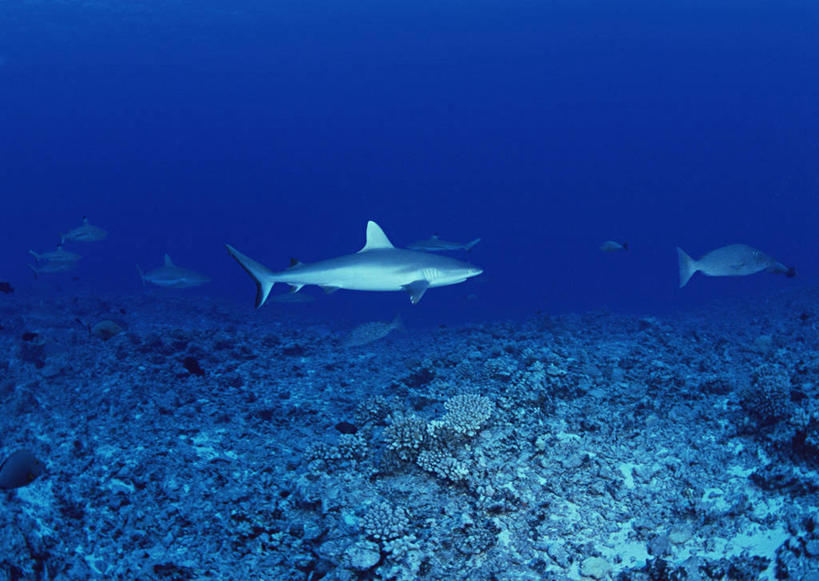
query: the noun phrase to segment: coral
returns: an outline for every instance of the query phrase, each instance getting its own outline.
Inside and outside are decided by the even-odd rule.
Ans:
[[[419,467],[444,479],[454,482],[460,482],[466,480],[470,473],[465,464],[446,452],[438,450],[424,450],[418,456],[416,462]]]
[[[367,456],[368,448],[365,438],[360,434],[341,434],[336,444],[331,444],[324,442],[315,444],[307,450],[306,457],[308,461],[312,461],[319,460],[329,464],[347,460],[362,460]]]
[[[392,412],[393,407],[385,397],[377,395],[360,402],[356,408],[354,416],[356,424],[363,425],[369,422],[376,424],[383,424]]]
[[[793,407],[790,397],[790,378],[783,368],[777,365],[762,364],[753,373],[750,386],[744,390],[741,396],[741,404],[746,413],[763,426],[772,425],[789,417],[792,412]]]
[[[384,439],[388,450],[403,461],[413,461],[430,440],[426,421],[415,416],[399,416],[392,417],[392,422],[384,430]]]
[[[408,534],[410,523],[410,515],[408,511],[402,507],[395,506],[386,502],[382,502],[371,506],[362,519],[362,527],[367,537],[381,542],[391,541],[402,537]]]
[[[491,416],[494,410],[494,405],[490,399],[476,394],[462,394],[452,398],[445,403],[446,413],[441,421],[444,426],[461,436],[472,437],[481,429]]]

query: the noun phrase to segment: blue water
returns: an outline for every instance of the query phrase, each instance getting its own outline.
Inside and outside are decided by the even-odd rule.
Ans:
[[[324,317],[353,316],[365,320],[402,310],[427,323],[600,308],[657,313],[727,297],[816,284],[819,102],[819,10],[804,1],[762,2],[533,2],[225,2],[56,3],[13,1],[0,4],[0,176],[2,192],[0,274],[23,293],[136,291],[140,288],[135,265],[157,266],[166,251],[179,263],[213,276],[210,286],[181,292],[252,302],[253,284],[222,249],[226,241],[275,269],[286,266],[290,256],[310,261],[355,251],[362,245],[366,220],[377,220],[397,245],[438,233],[450,240],[484,239],[468,257],[486,272],[462,285],[430,291],[416,308],[403,295],[341,292],[313,304]],[[677,289],[676,245],[696,256],[730,241],[750,244],[799,269],[796,280],[764,274],[730,280],[695,277],[686,289]],[[26,266],[28,249],[53,249],[59,232],[78,225],[83,214],[111,232],[106,242],[72,248],[86,256],[76,274],[34,281]],[[605,239],[629,240],[631,253],[606,256],[596,248]]]

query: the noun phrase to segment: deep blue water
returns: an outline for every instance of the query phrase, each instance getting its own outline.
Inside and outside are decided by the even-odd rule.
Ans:
[[[362,245],[366,220],[377,220],[397,245],[436,233],[453,240],[484,239],[468,257],[486,272],[460,286],[431,290],[415,308],[402,295],[340,292],[310,306],[325,317],[384,318],[399,310],[428,322],[601,308],[657,313],[714,299],[816,284],[819,165],[819,10],[806,1],[588,2],[584,1],[438,2],[220,2],[60,3],[7,0],[0,5],[0,232],[0,279],[12,281],[20,293],[131,291],[141,288],[134,264],[158,266],[164,253],[215,278],[206,288],[167,293],[207,294],[252,303],[253,284],[222,249],[226,241],[276,270],[293,256],[307,262],[353,251]],[[730,279],[696,278],[678,290],[675,245],[696,256],[730,241],[750,244],[799,269],[796,280],[766,274]],[[26,251],[53,249],[60,233],[86,216],[111,233],[103,243],[71,247],[86,256],[75,275],[32,281]],[[603,255],[597,245],[608,238],[630,241],[629,254]]]

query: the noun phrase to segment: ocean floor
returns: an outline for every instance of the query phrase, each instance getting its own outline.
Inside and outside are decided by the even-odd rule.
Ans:
[[[281,305],[261,309],[163,294],[29,300],[16,294],[0,296],[0,460],[23,448],[46,463],[46,472],[28,485],[0,493],[0,580],[35,579],[334,579],[536,580],[541,579],[819,579],[819,291],[789,291],[772,296],[721,303],[669,317],[638,317],[601,312],[418,330],[407,320],[408,330],[360,346],[344,347],[350,327],[307,321]]]

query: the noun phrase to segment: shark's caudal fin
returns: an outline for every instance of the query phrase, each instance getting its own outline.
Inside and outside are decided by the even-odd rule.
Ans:
[[[679,262],[679,279],[680,277],[679,287],[681,288],[685,286],[691,277],[698,269],[695,261],[684,251],[681,248],[677,247],[678,258]]]
[[[226,245],[228,252],[239,264],[255,281],[257,288],[257,292],[255,300],[255,307],[258,308],[263,305],[275,283],[274,274],[270,269],[238,251],[229,245]]]
[[[465,244],[465,250],[470,252],[472,248],[481,241],[481,238],[477,238]]]
[[[368,221],[366,232],[366,241],[364,247],[359,252],[359,253],[377,249],[388,249],[395,248],[379,225],[372,221]]]

